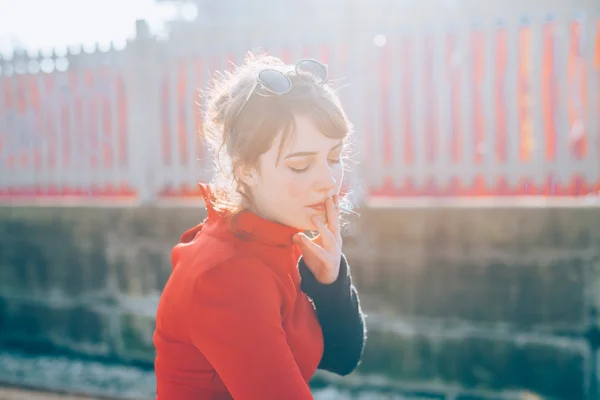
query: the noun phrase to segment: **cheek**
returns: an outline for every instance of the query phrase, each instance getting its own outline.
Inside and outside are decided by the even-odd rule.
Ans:
[[[285,190],[289,197],[293,199],[301,199],[305,197],[309,191],[311,186],[310,183],[311,182],[307,175],[300,174],[297,176],[292,176],[288,178],[283,186]]]
[[[307,194],[308,188],[306,184],[300,180],[293,179],[289,181],[286,185],[286,192],[294,199],[302,198]]]

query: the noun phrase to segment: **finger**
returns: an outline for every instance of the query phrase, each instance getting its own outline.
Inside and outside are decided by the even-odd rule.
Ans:
[[[328,198],[326,202],[326,206],[327,216],[328,225],[334,236],[337,239],[340,235],[340,230],[339,213],[338,208],[334,202],[334,198]]]
[[[312,242],[322,247],[323,245],[323,241],[321,235],[317,235],[317,236],[311,239],[312,238],[309,238]]]
[[[326,249],[330,249],[336,247],[336,241],[333,233],[319,218],[313,217],[313,222],[317,228],[323,242],[323,247]]]
[[[310,253],[314,255],[324,262],[327,262],[329,255],[327,251],[323,248],[312,241],[304,234],[300,233],[301,234],[297,234],[297,242],[301,249],[303,254]]]

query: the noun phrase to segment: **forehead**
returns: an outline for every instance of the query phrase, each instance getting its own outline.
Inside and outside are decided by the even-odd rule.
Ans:
[[[334,146],[338,144],[341,140],[340,138],[331,138],[324,135],[308,117],[302,116],[296,116],[294,119],[295,124],[293,132],[285,139],[282,149],[283,157],[287,153],[306,151],[328,151]],[[283,139],[283,135],[280,135],[280,140]]]

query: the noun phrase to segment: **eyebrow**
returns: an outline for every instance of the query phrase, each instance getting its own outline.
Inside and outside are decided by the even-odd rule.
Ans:
[[[303,152],[298,152],[292,153],[286,156],[285,159],[293,158],[294,157],[309,156],[318,154],[319,153],[315,151],[311,152],[309,151],[305,151]],[[330,151],[332,151],[343,146],[343,141],[340,141],[340,142],[331,148]]]

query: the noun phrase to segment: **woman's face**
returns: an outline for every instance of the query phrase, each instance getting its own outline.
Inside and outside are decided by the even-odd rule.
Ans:
[[[258,166],[260,172],[253,171],[250,187],[254,211],[263,217],[282,224],[305,230],[316,230],[315,226],[311,220],[315,216],[325,221],[325,199],[339,193],[344,171],[342,159],[343,140],[325,137],[306,117],[295,117],[296,131],[294,137],[287,141],[279,154],[282,135],[277,135],[270,149],[259,157]]]

